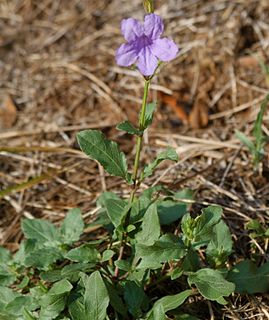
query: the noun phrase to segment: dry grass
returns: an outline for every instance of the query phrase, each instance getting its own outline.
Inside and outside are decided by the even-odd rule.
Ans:
[[[14,186],[3,193],[0,202],[0,242],[15,251],[21,238],[20,223],[21,217],[45,217],[57,222],[62,219],[68,209],[78,207],[82,208],[86,220],[90,220],[95,213],[95,201],[102,191],[111,190],[126,196],[129,192],[119,179],[107,177],[99,166],[85,158],[76,145],[75,135],[79,130],[87,128],[100,128],[111,138],[118,141],[131,162],[134,152],[134,141],[113,128],[115,124],[127,117],[135,122],[141,99],[143,82],[137,72],[116,67],[114,60],[114,51],[122,41],[119,25],[121,19],[130,16],[142,18],[143,12],[141,1],[91,0],[0,0],[0,98],[2,102],[0,112],[0,184],[2,190]],[[243,228],[249,219],[256,218],[268,227],[269,213],[269,178],[268,151],[260,173],[253,172],[249,155],[234,135],[235,128],[250,133],[260,103],[268,91],[268,85],[254,54],[269,64],[269,4],[267,0],[169,0],[156,2],[157,13],[163,16],[166,24],[166,33],[175,39],[181,48],[178,58],[164,68],[152,86],[152,98],[159,97],[159,108],[152,128],[147,139],[143,159],[147,162],[158,151],[168,145],[175,147],[180,155],[180,162],[175,165],[166,163],[146,185],[164,183],[175,189],[190,187],[195,190],[197,202],[191,207],[194,213],[205,203],[218,203],[224,207],[225,218],[235,236],[235,259],[249,258],[256,251],[260,256],[260,262],[268,260],[268,241],[251,244]],[[269,319],[268,295],[253,297],[233,297],[223,312],[222,319]],[[187,124],[182,124],[174,113],[175,109],[164,104],[164,95],[170,95],[187,115]],[[209,125],[202,129],[203,121],[198,117],[204,112],[209,115]],[[267,113],[264,124],[264,132],[268,134],[269,116]],[[213,307],[211,316],[216,312]]]

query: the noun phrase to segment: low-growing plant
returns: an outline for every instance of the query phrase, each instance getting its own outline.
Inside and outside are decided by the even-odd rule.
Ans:
[[[193,193],[187,189],[177,192],[169,190],[160,185],[152,187],[138,193],[141,183],[153,174],[158,165],[164,160],[177,161],[177,153],[170,147],[163,151],[151,162],[140,168],[140,156],[142,148],[144,132],[152,122],[156,103],[148,103],[148,93],[151,81],[161,63],[175,58],[178,50],[174,42],[166,38],[160,38],[163,28],[163,23],[160,17],[153,13],[153,2],[146,0],[144,4],[147,11],[144,25],[131,18],[122,21],[122,31],[127,43],[122,45],[117,51],[116,58],[120,65],[129,66],[136,65],[144,78],[144,92],[138,127],[127,121],[118,125],[118,129],[136,137],[136,153],[133,170],[129,172],[126,157],[115,142],[107,140],[101,132],[94,130],[81,131],[78,135],[78,142],[84,153],[101,164],[108,174],[123,178],[131,189],[129,198],[122,198],[113,192],[104,192],[97,201],[99,209],[97,220],[89,225],[85,226],[80,209],[70,210],[61,225],[57,228],[50,222],[39,219],[23,219],[22,230],[25,238],[16,254],[12,256],[8,250],[0,248],[0,319],[48,320],[53,319],[64,320],[142,319],[146,320],[179,319],[199,319],[194,315],[187,315],[188,309],[183,305],[187,299],[201,298],[222,305],[227,303],[226,298],[235,292],[246,293],[266,292],[269,288],[269,262],[259,267],[249,261],[243,261],[233,266],[229,263],[229,258],[233,251],[233,241],[228,227],[222,219],[222,208],[217,206],[206,207],[196,216],[190,214],[189,200],[193,200]],[[101,223],[107,231],[100,240],[81,240],[84,229]]]
[[[236,130],[236,135],[241,142],[247,147],[252,156],[254,169],[255,168],[256,170],[263,159],[264,155],[264,147],[265,145],[268,141],[269,137],[264,134],[262,129],[263,119],[267,107],[269,102],[269,93],[261,104],[260,109],[260,110],[255,121],[252,133],[254,139],[253,141],[244,134],[243,132]]]

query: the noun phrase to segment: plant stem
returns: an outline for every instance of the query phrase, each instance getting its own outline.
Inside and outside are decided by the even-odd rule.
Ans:
[[[133,203],[136,190],[137,190],[138,176],[138,172],[142,147],[143,141],[143,134],[145,127],[146,113],[147,99],[149,90],[150,82],[151,79],[145,79],[144,90],[142,104],[140,113],[139,118],[139,130],[141,130],[142,134],[137,137],[136,148],[136,152],[133,171],[132,178],[134,182],[132,191],[130,197],[130,203]],[[124,233],[121,240],[118,261],[122,260],[125,244],[126,238],[126,234]],[[114,277],[118,279],[119,273],[119,269],[120,268],[116,267],[114,273]],[[127,215],[126,220],[128,220],[128,216]]]
[[[137,179],[141,153],[143,140],[143,132],[141,135],[137,137],[136,148],[136,153],[134,165],[132,178],[134,182],[134,184],[130,199],[131,204],[133,201],[137,186]],[[145,120],[147,101],[148,94],[149,90],[150,80],[145,80],[144,91],[143,98],[140,115],[139,118],[139,130],[144,131],[145,127]]]

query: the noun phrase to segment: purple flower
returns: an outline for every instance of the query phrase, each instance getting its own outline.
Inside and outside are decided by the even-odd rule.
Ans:
[[[175,58],[178,52],[178,48],[175,43],[167,38],[160,38],[161,34],[163,33],[164,27],[161,17],[155,14],[149,14],[145,16],[144,25],[142,25],[137,19],[130,18],[122,20],[121,27],[122,34],[127,42],[119,47],[116,52],[116,61],[118,65],[128,67],[135,63],[140,71],[144,76],[152,76],[158,65],[158,60],[163,61],[169,61]]]

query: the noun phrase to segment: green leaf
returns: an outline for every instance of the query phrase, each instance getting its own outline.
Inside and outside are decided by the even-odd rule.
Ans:
[[[102,253],[102,257],[101,261],[104,262],[109,261],[115,254],[116,253],[112,250],[108,249],[106,250]]]
[[[87,263],[88,262],[99,262],[101,257],[97,249],[95,249],[92,245],[84,244],[79,247],[72,249],[65,255],[65,259],[66,258],[72,261],[79,262]]]
[[[160,227],[159,218],[158,216],[156,203],[152,203],[154,204],[150,205],[145,214],[142,221],[142,228],[141,232],[138,233],[136,237],[137,242],[148,246],[153,245],[155,241],[157,241],[160,236],[160,231],[161,233]]]
[[[236,137],[247,147],[252,154],[256,153],[255,152],[255,146],[253,142],[242,132],[237,130],[235,130]]]
[[[40,277],[43,281],[50,282],[54,282],[58,281],[62,279],[61,272],[61,270],[59,269],[52,269],[54,270],[45,271],[40,273]]]
[[[119,130],[121,130],[133,135],[138,135],[138,136],[143,134],[143,131],[140,130],[136,128],[128,121],[125,121],[121,123],[115,127]]]
[[[160,264],[166,262],[183,258],[186,254],[186,249],[185,247],[178,237],[171,235],[164,235],[157,241],[151,246],[147,246],[142,244],[136,244],[136,258],[142,258],[142,260],[137,267],[141,269],[149,268],[154,269],[160,268]]]
[[[223,265],[226,261],[228,257],[232,252],[232,246],[233,244],[231,234],[228,227],[227,226],[223,221],[221,221],[213,227],[212,236],[210,241],[206,250],[206,255],[210,262],[216,267]]]
[[[144,292],[143,288],[133,281],[126,281],[125,285],[124,286],[124,299],[128,307],[128,311],[137,319],[142,313],[142,309],[146,308],[147,307],[148,299]]]
[[[41,308],[40,315],[40,319],[53,319],[57,317],[65,308],[68,297],[68,293],[70,292],[73,287],[70,282],[65,279],[62,280],[54,284],[47,294],[43,295],[41,298],[40,302]]]
[[[6,263],[9,262],[12,258],[10,251],[4,248],[5,247],[0,247],[0,263],[8,264]]]
[[[56,269],[50,270],[46,272],[41,272],[40,275],[41,279],[47,282],[55,282],[64,279],[66,279],[72,283],[77,282],[80,278],[80,272],[87,272],[91,271],[94,267],[96,263],[90,264],[92,263],[75,263],[73,264],[69,264],[60,269]]]
[[[253,134],[255,138],[255,150],[256,152],[254,162],[256,161],[255,165],[256,163],[257,165],[260,160],[260,156],[262,153],[263,146],[265,141],[265,137],[263,133],[262,127],[263,119],[266,109],[268,105],[269,99],[269,93],[265,98],[260,107],[260,110],[257,116],[255,123],[254,122]]]
[[[200,261],[199,256],[196,250],[191,247],[188,250],[187,254],[184,258],[182,265],[182,270],[186,272],[190,272],[190,271],[194,272],[198,270],[200,267]]]
[[[161,200],[157,202],[157,208],[161,226],[162,225],[168,225],[178,220],[184,216],[186,214],[187,210],[187,205],[182,203],[177,203],[171,200]]]
[[[72,295],[71,294],[70,300],[68,303],[68,310],[72,320],[89,320],[88,316],[85,309],[84,301],[83,297],[77,294],[75,295],[76,294]]]
[[[28,276],[24,276],[21,282],[21,283],[16,286],[18,289],[24,289],[29,284],[30,278]]]
[[[19,295],[12,290],[6,287],[2,286],[0,286],[0,310],[3,310],[7,304],[14,300],[16,296],[18,296]]]
[[[265,293],[269,291],[269,261],[258,268],[252,261],[246,260],[241,262],[232,268],[228,275],[228,280],[234,282],[236,286],[236,292],[252,294],[257,293]]]
[[[105,319],[106,315],[106,310],[109,304],[109,296],[105,285],[101,275],[99,271],[96,271],[90,275],[85,277],[85,288],[84,301],[87,314],[89,319],[96,320],[101,320]]]
[[[153,119],[154,112],[156,108],[156,102],[152,102],[152,103],[147,104],[146,108],[145,119],[145,128],[147,128],[152,123]]]
[[[141,178],[142,179],[146,178],[152,175],[157,166],[163,161],[165,160],[178,161],[178,156],[174,149],[170,147],[167,148],[167,149],[159,154],[155,160],[146,166],[145,167],[142,173]]]
[[[195,217],[194,224],[191,228],[193,230],[191,230],[193,237],[193,241],[196,242],[196,246],[199,245],[203,245],[210,241],[211,238],[213,233],[213,227],[220,221],[222,213],[222,208],[218,206],[210,206],[202,210],[202,214],[196,218]]]
[[[38,245],[37,241],[33,239],[25,239],[27,240],[23,240],[20,244],[19,250],[15,253],[14,257],[14,261],[15,263],[20,265],[25,266],[25,262],[26,258],[30,255],[37,249]]]
[[[46,270],[50,265],[54,263],[58,260],[61,260],[63,257],[61,253],[58,248],[52,247],[45,247],[41,249],[37,249],[30,254],[25,257],[25,266],[30,267],[34,267],[42,270]]]
[[[120,288],[112,284],[106,280],[105,279],[105,284],[108,292],[110,303],[110,304],[115,310],[116,311],[124,317],[124,319],[127,319],[127,308],[122,299],[120,296],[121,296],[121,286]]]
[[[25,308],[24,307],[23,314],[24,320],[36,320],[36,316],[35,318],[32,313]]]
[[[98,161],[110,175],[121,177],[125,179],[128,183],[132,183],[131,174],[127,170],[127,162],[124,153],[120,151],[120,150],[116,142],[106,140],[102,132],[94,130],[86,130],[78,133],[77,138],[80,146],[83,152],[90,157]]]
[[[246,229],[249,230],[255,231],[254,235],[252,232],[252,236],[263,236],[265,232],[264,228],[263,227],[260,222],[256,219],[253,219],[249,221],[246,226]]]
[[[17,297],[6,305],[5,310],[7,312],[10,314],[18,316],[22,316],[23,315],[23,311],[25,307],[28,308],[31,306],[32,302],[32,297],[28,296],[17,296]]]
[[[188,278],[189,285],[194,284],[203,297],[210,300],[214,300],[220,303],[226,304],[223,297],[228,296],[235,291],[235,286],[233,283],[226,280],[224,278],[220,272],[212,269],[205,268],[199,270],[195,273],[191,274]]]
[[[49,295],[57,295],[64,294],[68,292],[70,292],[73,287],[71,283],[68,280],[64,279],[54,284],[49,291]]]
[[[158,304],[153,310],[148,313],[145,319],[148,320],[154,320],[156,319],[161,320],[165,320],[168,318],[165,315],[164,309],[162,304]]]
[[[7,286],[11,285],[16,281],[17,277],[16,275],[9,266],[2,264],[4,265],[0,265],[0,286]]]
[[[127,272],[131,270],[132,267],[130,262],[126,260],[116,260],[114,263],[119,269]]]
[[[178,294],[166,296],[156,301],[151,312],[155,312],[153,311],[160,305],[162,305],[164,312],[165,313],[169,311],[177,308],[184,303],[184,302],[188,297],[192,295],[192,290],[186,290]]]
[[[106,191],[104,192],[98,197],[97,202],[96,200],[98,206],[105,207],[106,207],[106,204],[105,204],[108,199],[121,200],[119,196],[113,192],[110,192]]]
[[[60,228],[60,232],[62,236],[64,243],[71,244],[74,242],[78,241],[84,229],[84,222],[81,213],[80,209],[74,208],[68,212]]]
[[[94,268],[95,264],[83,263],[77,263],[73,264],[67,265],[61,269],[61,277],[64,278],[65,278],[71,282],[71,283],[76,282],[79,280],[80,276],[80,272],[88,272]]]
[[[24,234],[27,239],[33,239],[37,241],[38,243],[43,244],[54,244],[59,242],[60,240],[59,234],[55,226],[50,222],[45,220],[37,219],[24,219],[22,222],[22,229]]]
[[[111,221],[115,228],[116,228],[122,224],[122,222],[128,211],[126,211],[127,205],[125,201],[124,200],[108,199],[106,200],[105,201],[105,206],[107,211],[107,215],[108,215]]]

